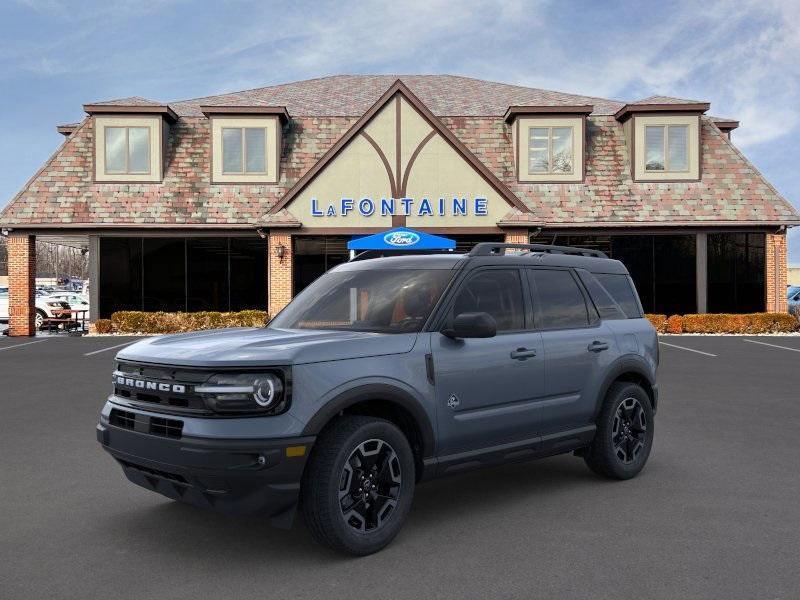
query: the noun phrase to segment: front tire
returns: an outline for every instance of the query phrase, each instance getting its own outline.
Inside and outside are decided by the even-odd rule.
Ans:
[[[320,543],[340,552],[361,556],[375,553],[390,543],[397,534],[405,521],[411,505],[415,484],[415,471],[413,454],[406,438],[396,426],[386,420],[362,416],[345,416],[337,419],[321,433],[314,447],[301,483],[301,506],[305,521],[313,537]]]
[[[47,318],[45,312],[40,309],[35,309],[35,326],[36,330],[41,330],[44,324],[44,320]]]
[[[653,412],[649,397],[643,388],[635,383],[625,382],[617,382],[611,386],[607,394],[597,421],[597,429],[595,437],[584,456],[584,460],[592,471],[606,477],[623,480],[635,477],[645,466],[652,447],[654,430]]]

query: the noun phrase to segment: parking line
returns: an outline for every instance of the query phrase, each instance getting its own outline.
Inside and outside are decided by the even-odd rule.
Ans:
[[[676,345],[667,343],[659,340],[659,344],[661,344],[670,347],[688,351],[711,357],[717,357],[717,355],[710,353],[694,349]]]
[[[104,348],[90,352],[84,354],[84,356],[89,356],[104,352],[110,350],[114,349],[133,344],[139,340],[134,340],[125,343],[116,345],[109,347]]]
[[[743,341],[753,343],[759,344],[776,348],[788,350],[798,352],[800,352],[800,349],[783,346],[780,345],[763,342],[756,340],[747,339],[743,338]]]
[[[9,350],[11,349],[34,344],[49,341],[47,340],[38,340],[34,341],[20,344],[17,344],[0,348],[0,351]]]

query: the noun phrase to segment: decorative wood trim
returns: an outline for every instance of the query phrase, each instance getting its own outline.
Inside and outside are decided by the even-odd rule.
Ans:
[[[227,106],[215,105],[201,105],[198,109],[207,117],[214,115],[220,116],[229,115],[261,115],[278,116],[283,124],[287,123],[291,118],[285,106],[243,106],[231,105]]]
[[[407,185],[412,167],[418,155],[429,141],[436,135],[436,131],[434,129],[422,140],[415,149],[410,157],[405,170],[399,190],[399,194],[401,197],[405,197],[407,192]]]
[[[118,115],[122,114],[139,115],[152,115],[157,114],[165,118],[171,122],[177,121],[179,117],[168,105],[148,105],[144,106],[134,105],[114,105],[92,104],[85,104],[83,108],[85,112],[91,115]]]
[[[360,135],[366,139],[375,150],[384,165],[389,180],[391,192],[393,197],[397,197],[397,191],[395,179],[392,172],[391,166],[384,152],[373,138],[364,130],[360,132]]]
[[[531,105],[527,106],[511,105],[507,110],[503,117],[505,122],[509,123],[518,116],[529,116],[537,114],[545,114],[549,116],[568,115],[582,114],[587,115],[593,112],[593,105],[562,105],[558,106],[550,105]]]
[[[709,110],[711,104],[702,102],[696,103],[668,104],[627,104],[620,109],[614,116],[616,120],[623,122],[631,115],[638,113],[650,113],[654,112],[663,113],[677,113],[679,114],[692,113],[702,114]]]

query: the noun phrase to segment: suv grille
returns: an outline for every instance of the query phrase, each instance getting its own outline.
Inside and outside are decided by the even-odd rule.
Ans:
[[[164,437],[175,439],[180,439],[182,436],[183,421],[176,419],[170,419],[158,417],[153,417],[115,408],[110,411],[109,423],[113,426],[134,431],[138,431],[144,433],[148,433],[155,436]]]
[[[153,407],[158,406],[175,412],[194,413],[209,413],[210,411],[199,394],[194,393],[194,386],[205,382],[210,373],[165,367],[145,366],[121,362],[113,377],[114,395]]]

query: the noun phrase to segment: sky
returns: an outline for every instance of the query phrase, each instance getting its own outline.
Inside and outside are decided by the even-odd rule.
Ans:
[[[57,124],[80,121],[84,103],[129,96],[141,96],[165,102],[341,73],[449,73],[533,87],[631,101],[656,94],[711,102],[711,114],[741,121],[732,140],[789,202],[800,205],[800,54],[800,0],[713,0],[604,2],[557,0],[393,1],[145,0],[0,0],[0,207],[5,206],[64,139],[54,130]],[[800,230],[790,231],[790,263],[800,264]]]

